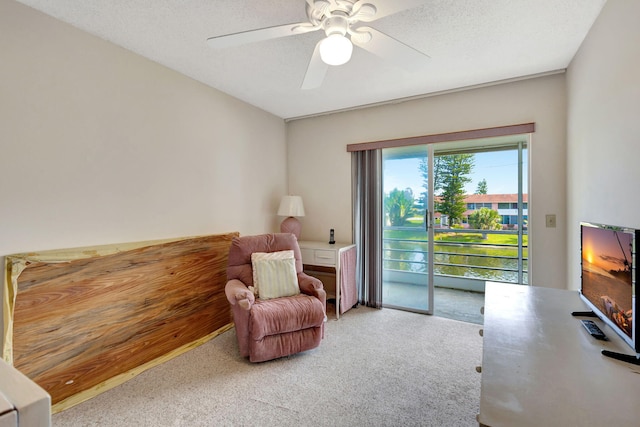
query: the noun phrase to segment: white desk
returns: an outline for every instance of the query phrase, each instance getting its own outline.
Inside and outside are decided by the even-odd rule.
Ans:
[[[509,284],[488,283],[486,288],[480,411],[479,424],[493,427],[506,426],[602,426],[606,427],[640,425],[640,367],[602,356],[601,349],[633,354],[632,349],[611,329],[596,318],[595,321],[611,341],[598,341],[590,336],[577,318],[571,316],[571,311],[587,311],[577,292]]]
[[[357,290],[355,286],[355,245],[350,243],[339,243],[331,244],[323,242],[311,241],[299,241],[299,245],[301,249],[303,264],[313,269],[313,267],[321,267],[320,271],[330,272],[335,275],[335,296],[328,292],[327,297],[335,297],[336,319],[338,319],[341,312],[341,303],[343,308],[342,313],[352,307],[351,306],[357,302]],[[345,278],[342,270],[345,259],[352,264],[348,270],[352,273],[353,277]],[[341,292],[349,294],[341,296]],[[348,255],[347,252],[353,252]],[[323,267],[328,270],[322,270]]]

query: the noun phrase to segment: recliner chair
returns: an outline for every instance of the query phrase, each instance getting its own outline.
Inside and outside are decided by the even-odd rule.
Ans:
[[[316,348],[320,343],[323,337],[326,314],[326,294],[321,281],[304,273],[302,269],[301,253],[296,237],[288,233],[235,237],[229,250],[227,274],[226,295],[232,307],[232,311],[240,353],[252,362],[261,362]],[[267,294],[268,280],[280,280],[282,276],[281,272],[260,273],[261,282],[258,288],[258,298],[253,291],[255,273],[251,255],[255,253],[289,256],[288,264],[291,271],[295,267],[295,272],[287,271],[288,276],[294,275],[299,289],[298,294],[267,299],[261,298],[260,288]],[[293,251],[293,260],[289,259],[291,254],[281,251]],[[273,261],[274,265],[280,266],[280,261]],[[254,262],[259,262],[255,254]]]

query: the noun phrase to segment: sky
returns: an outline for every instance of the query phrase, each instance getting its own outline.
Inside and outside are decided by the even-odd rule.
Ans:
[[[478,184],[482,179],[486,179],[488,194],[512,194],[517,193],[517,150],[480,153],[475,153],[475,165],[470,176],[473,180],[465,187],[467,195],[475,193]],[[419,169],[420,160],[416,158],[384,160],[384,192],[388,193],[395,188],[402,189],[409,187],[413,189],[415,197],[424,191],[422,174]],[[525,160],[523,173],[524,177],[523,187],[525,194],[527,191],[527,173]]]
[[[632,235],[621,232],[615,233],[613,230],[588,227],[582,227],[582,256],[586,261],[599,267],[606,271],[624,269],[623,259],[631,260],[631,249]]]

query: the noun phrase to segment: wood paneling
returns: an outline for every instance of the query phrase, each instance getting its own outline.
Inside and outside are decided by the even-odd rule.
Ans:
[[[13,308],[13,365],[50,393],[53,405],[84,391],[95,388],[110,379],[135,370],[175,351],[229,326],[231,322],[230,308],[224,292],[228,250],[232,239],[237,233],[191,238],[146,246],[105,255],[51,262],[37,261],[44,257],[7,256],[8,272],[13,261],[26,266],[14,281],[15,302]],[[91,255],[97,251],[84,250],[79,252]]]

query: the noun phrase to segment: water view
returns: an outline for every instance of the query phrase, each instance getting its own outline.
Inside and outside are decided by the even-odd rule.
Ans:
[[[498,281],[514,283],[518,283],[519,259],[518,253],[517,234],[490,234],[485,240],[480,233],[465,230],[465,232],[437,232],[434,244],[434,274],[468,278],[486,281]],[[427,264],[428,243],[425,231],[413,232],[413,236],[411,231],[385,228],[383,269],[427,274],[428,262]],[[525,237],[523,260],[523,279],[526,284],[527,259],[526,234]],[[400,239],[392,236],[397,235],[400,230],[404,235],[413,237]]]

